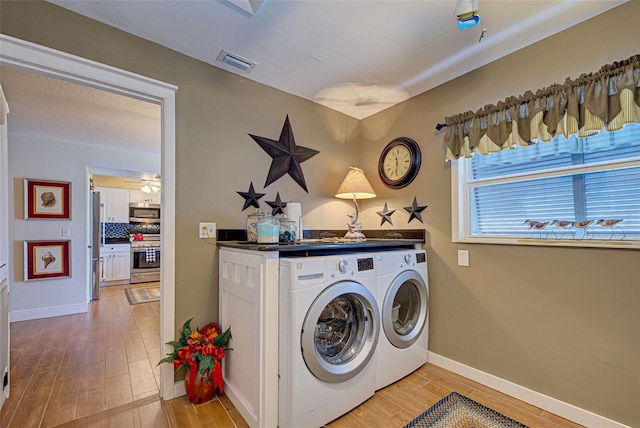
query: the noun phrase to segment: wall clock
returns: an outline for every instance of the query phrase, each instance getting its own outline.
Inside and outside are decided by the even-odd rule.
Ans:
[[[401,137],[393,140],[385,147],[380,156],[378,167],[379,174],[381,179],[386,186],[395,189],[400,189],[410,184],[415,178],[420,168],[421,162],[421,152],[417,143],[412,139],[405,137]]]

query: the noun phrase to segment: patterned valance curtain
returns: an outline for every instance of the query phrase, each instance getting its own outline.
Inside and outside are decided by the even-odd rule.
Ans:
[[[602,130],[615,131],[627,123],[640,123],[640,53],[626,60],[603,66],[597,73],[584,74],[574,80],[567,78],[564,84],[556,84],[537,90],[535,95],[531,90],[518,97],[510,97],[494,105],[488,105],[475,112],[469,111],[446,119],[446,130],[447,159],[456,159],[460,157],[471,157],[473,153],[486,154],[521,145],[526,146],[541,141],[549,141],[557,135],[586,137]]]

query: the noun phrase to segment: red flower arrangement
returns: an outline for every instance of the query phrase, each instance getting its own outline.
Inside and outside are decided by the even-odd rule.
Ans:
[[[193,319],[189,319],[182,325],[180,337],[178,341],[167,342],[168,345],[172,345],[175,350],[157,364],[172,363],[176,370],[185,365],[188,367],[185,383],[188,395],[192,402],[199,404],[211,399],[216,389],[222,394],[224,386],[220,361],[224,358],[226,351],[232,349],[226,347],[232,337],[230,326],[223,334],[219,325],[214,322],[207,324],[201,328],[192,330],[190,324]],[[193,390],[197,387],[205,390],[200,392]]]

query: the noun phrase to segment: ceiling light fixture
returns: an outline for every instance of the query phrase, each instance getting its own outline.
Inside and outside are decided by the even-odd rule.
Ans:
[[[159,183],[152,182],[148,181],[144,182],[141,188],[141,191],[148,194],[155,193],[156,193],[160,190]]]
[[[257,66],[257,63],[242,57],[236,54],[227,51],[223,49],[219,54],[216,59],[227,64],[246,72],[250,72],[254,68]]]

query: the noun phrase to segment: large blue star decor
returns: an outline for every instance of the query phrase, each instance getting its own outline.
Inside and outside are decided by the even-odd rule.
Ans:
[[[414,218],[416,219],[423,223],[422,217],[421,216],[421,212],[428,207],[426,206],[428,205],[423,206],[419,206],[417,202],[417,198],[415,196],[411,207],[403,207],[405,211],[406,211],[411,214],[410,215],[408,222],[409,224]]]
[[[300,164],[319,153],[319,151],[296,145],[295,139],[290,124],[288,114],[287,116],[278,141],[250,134],[248,135],[273,159],[270,168],[264,187],[266,187],[280,178],[287,173],[308,193],[308,191],[302,169]]]

